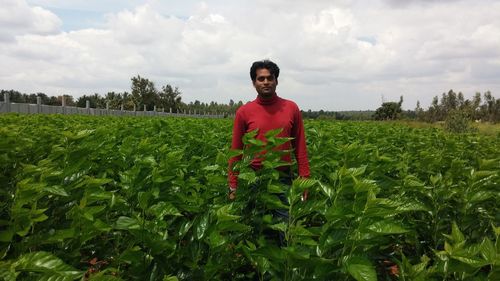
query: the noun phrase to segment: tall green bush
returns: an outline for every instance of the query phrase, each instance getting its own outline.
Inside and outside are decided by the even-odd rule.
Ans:
[[[475,130],[474,129],[471,125],[471,117],[466,111],[456,109],[458,110],[452,110],[448,115],[445,120],[445,130],[449,132],[458,133],[465,133],[472,132]]]

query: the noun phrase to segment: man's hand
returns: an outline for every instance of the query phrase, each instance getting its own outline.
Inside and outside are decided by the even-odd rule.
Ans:
[[[308,200],[308,197],[309,193],[308,189],[305,189],[302,195],[302,198],[301,198],[303,202]]]
[[[228,199],[230,200],[234,200],[236,197],[236,189],[233,189],[229,188],[228,191],[229,191],[228,194]]]

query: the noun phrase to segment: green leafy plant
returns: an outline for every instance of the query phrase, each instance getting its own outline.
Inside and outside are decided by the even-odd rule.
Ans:
[[[473,134],[449,134],[437,129],[415,129],[395,124],[351,122],[309,121],[305,122],[312,179],[293,179],[291,186],[283,183],[276,168],[288,164],[294,171],[297,165],[280,161],[284,152],[274,149],[290,139],[279,137],[280,130],[268,131],[265,142],[255,139],[255,132],[245,135],[243,151],[229,151],[232,121],[210,119],[106,117],[8,114],[0,116],[0,213],[0,280],[432,280],[498,280],[500,165],[500,139]],[[239,172],[239,187],[234,202],[227,199],[227,162],[237,154],[243,158],[234,168]],[[263,168],[255,171],[248,165],[256,155],[263,158]],[[285,220],[272,214],[279,209],[287,210],[289,215]],[[309,200],[301,201],[301,195],[306,188],[310,191]]]

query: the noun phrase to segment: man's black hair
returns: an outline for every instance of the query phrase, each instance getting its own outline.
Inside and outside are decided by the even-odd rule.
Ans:
[[[257,61],[253,63],[250,70],[250,74],[252,81],[255,81],[257,76],[256,72],[258,69],[262,69],[264,68],[269,70],[270,74],[274,76],[276,79],[278,78],[280,69],[279,68],[275,63],[271,61],[266,59],[267,60]]]

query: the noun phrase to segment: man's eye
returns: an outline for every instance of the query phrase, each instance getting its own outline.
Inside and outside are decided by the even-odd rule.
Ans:
[[[260,82],[262,82],[266,80],[267,79],[269,81],[274,81],[274,77],[270,76],[271,77],[259,77],[256,79]]]

